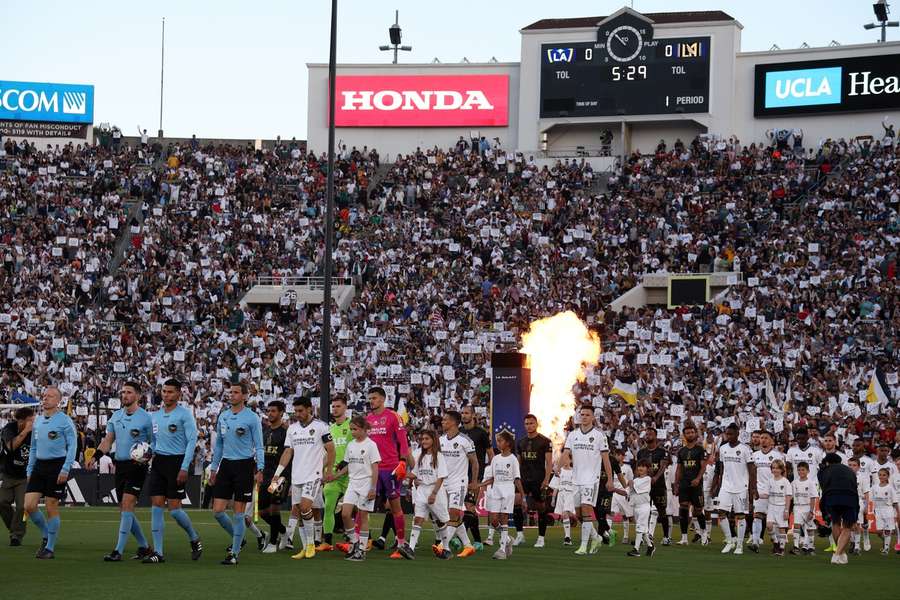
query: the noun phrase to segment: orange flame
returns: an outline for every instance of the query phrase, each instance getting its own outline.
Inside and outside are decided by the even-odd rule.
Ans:
[[[563,441],[562,430],[567,420],[574,412],[575,400],[572,390],[575,383],[585,379],[584,366],[598,364],[601,348],[598,336],[589,330],[573,311],[567,311],[534,322],[522,337],[522,352],[528,355],[528,364],[531,378],[530,411],[539,418],[539,431],[558,444]]]

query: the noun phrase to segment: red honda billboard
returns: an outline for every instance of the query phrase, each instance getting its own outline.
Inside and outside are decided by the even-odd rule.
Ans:
[[[478,126],[495,127],[508,125],[509,93],[508,75],[398,75],[394,76],[338,76],[336,80],[336,127],[461,127]]]

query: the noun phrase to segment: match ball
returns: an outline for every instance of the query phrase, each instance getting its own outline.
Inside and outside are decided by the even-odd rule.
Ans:
[[[140,464],[145,464],[149,462],[152,455],[152,450],[150,445],[145,442],[138,442],[131,447],[130,455],[132,460]]]
[[[458,538],[454,537],[449,544],[451,549],[453,553],[459,553],[462,549],[462,543]]]

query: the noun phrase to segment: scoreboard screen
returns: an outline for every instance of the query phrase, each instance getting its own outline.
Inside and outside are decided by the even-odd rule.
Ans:
[[[709,109],[710,37],[701,37],[643,40],[640,31],[632,27],[622,26],[608,32],[607,41],[542,45],[540,116],[546,118],[689,113],[707,113]]]

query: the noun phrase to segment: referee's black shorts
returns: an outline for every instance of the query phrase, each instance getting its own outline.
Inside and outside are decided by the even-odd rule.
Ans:
[[[129,494],[139,498],[148,474],[148,467],[145,463],[143,465],[131,460],[125,460],[123,461],[115,460],[115,473],[114,478],[117,497],[121,501],[123,494]]]
[[[27,483],[26,488],[26,493],[40,493],[42,496],[64,500],[66,496],[66,483],[58,484],[57,480],[65,462],[65,457],[50,459],[37,459]]]
[[[184,455],[169,455],[155,454],[152,461],[152,467],[150,471],[149,496],[154,497],[163,496],[167,499],[182,499],[186,497],[184,484],[178,485],[177,477],[184,459]]]
[[[252,500],[254,481],[255,463],[253,458],[235,460],[223,459],[216,474],[216,479],[213,489],[213,498],[231,500],[238,502],[248,502]]]

